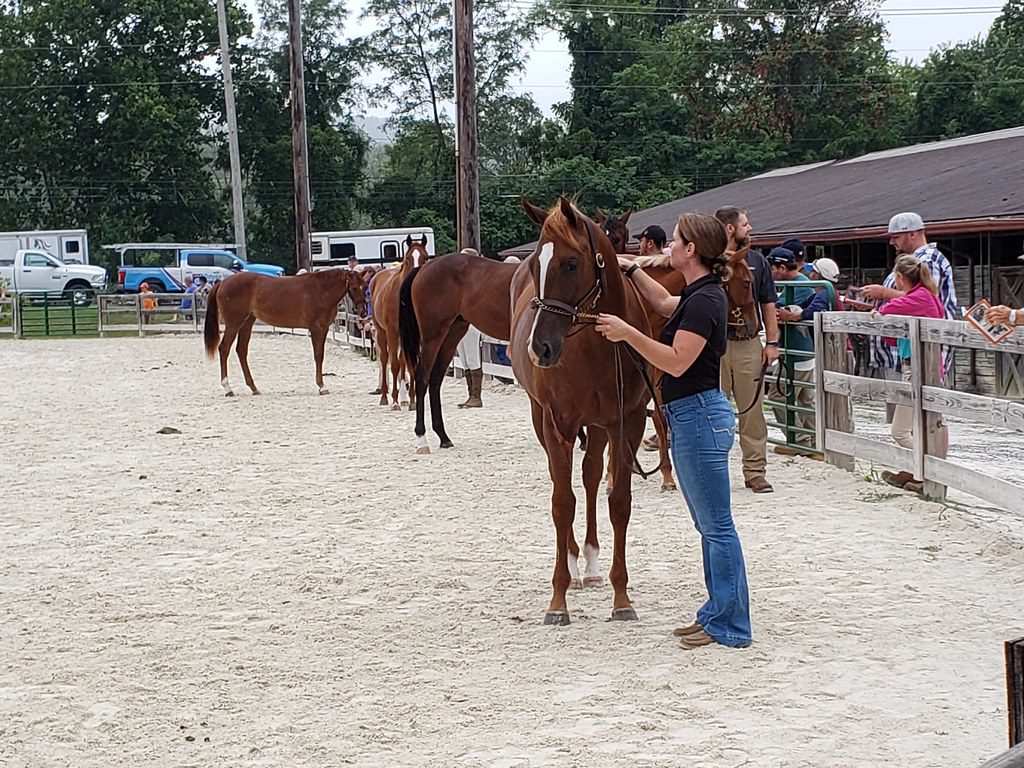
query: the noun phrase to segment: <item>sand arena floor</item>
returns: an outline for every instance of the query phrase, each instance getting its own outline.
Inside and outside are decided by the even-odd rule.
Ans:
[[[526,397],[514,388],[485,384],[485,409],[465,413],[452,407],[465,387],[448,382],[446,416],[456,449],[415,456],[411,414],[385,411],[370,394],[377,370],[353,352],[328,348],[330,398],[316,396],[308,341],[290,337],[257,337],[249,356],[264,396],[225,399],[197,337],[0,342],[0,410],[4,415],[0,476],[0,764],[7,766],[701,766],[970,766],[1006,748],[1003,640],[1024,635],[1024,542],[968,516],[806,459],[770,459],[774,496],[745,493],[734,460],[734,511],[748,563],[756,644],[747,650],[681,650],[670,634],[703,600],[698,541],[679,495],[661,495],[656,479],[635,482],[634,514],[628,535],[631,590],[641,621],[610,623],[611,587],[570,593],[571,627],[543,628],[553,552],[545,458],[531,431]],[[601,502],[602,568],[609,567],[610,525]]]

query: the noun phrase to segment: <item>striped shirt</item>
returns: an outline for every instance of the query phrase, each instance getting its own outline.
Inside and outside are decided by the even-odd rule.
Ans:
[[[945,319],[959,319],[958,306],[955,290],[953,270],[949,261],[933,242],[920,247],[913,254],[918,260],[928,265],[935,283],[938,289],[938,298],[945,311]]]

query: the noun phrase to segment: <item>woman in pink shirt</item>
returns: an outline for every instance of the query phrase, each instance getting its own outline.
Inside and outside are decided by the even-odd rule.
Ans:
[[[945,317],[944,309],[937,296],[938,291],[929,267],[912,255],[906,254],[898,257],[894,267],[896,288],[904,294],[885,303],[876,311],[880,314],[908,316],[940,319]],[[900,446],[910,449],[914,448],[913,421],[913,410],[907,406],[896,406],[891,426],[892,437]],[[914,478],[912,473],[903,471],[896,473],[886,471],[881,474],[883,479],[892,485],[919,493],[923,491],[923,482]],[[902,363],[902,381],[911,381],[910,339],[897,339],[896,344]],[[941,425],[943,432],[943,445],[947,444],[948,438],[945,425]]]

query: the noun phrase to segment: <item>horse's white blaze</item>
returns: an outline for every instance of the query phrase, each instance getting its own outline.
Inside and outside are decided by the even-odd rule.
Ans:
[[[584,556],[586,560],[585,573],[586,576],[601,576],[598,564],[599,548],[589,544],[585,544],[583,550]]]
[[[225,377],[221,379],[221,384],[226,394],[227,393],[232,393],[232,388],[228,379],[229,378]]]
[[[538,298],[544,300],[544,292],[548,267],[553,257],[553,242],[548,242],[543,245],[539,254],[540,276],[538,290]],[[537,310],[529,338],[529,347],[532,348],[534,334],[540,315],[540,310]]]
[[[571,553],[567,553],[568,567],[570,574],[571,580],[576,581],[580,580],[580,575],[577,560],[577,558],[573,557]]]

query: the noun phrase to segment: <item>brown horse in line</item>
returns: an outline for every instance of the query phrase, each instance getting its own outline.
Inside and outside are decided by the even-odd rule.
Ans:
[[[275,327],[308,329],[312,343],[316,368],[316,384],[321,395],[330,394],[324,384],[322,371],[326,336],[338,312],[338,305],[346,295],[350,297],[359,315],[365,314],[365,293],[368,276],[358,274],[346,269],[330,269],[288,277],[275,277],[248,272],[233,275],[215,284],[209,294],[204,331],[205,351],[212,358],[219,345],[221,383],[227,397],[234,395],[228,376],[227,367],[231,346],[237,340],[236,352],[246,383],[254,395],[259,394],[247,362],[248,349],[253,325],[258,320]],[[221,320],[225,326],[222,339],[220,330]]]
[[[441,256],[410,272],[401,285],[400,296],[399,324],[402,346],[408,364],[414,371],[417,453],[431,453],[425,437],[425,406],[429,394],[432,428],[439,439],[441,448],[454,447],[444,425],[440,395],[441,386],[458,344],[471,324],[491,338],[508,339],[512,330],[509,301],[511,281],[519,264],[495,262],[477,255],[459,252]],[[625,253],[629,232],[626,226],[632,209],[621,215],[606,217],[598,208],[597,215],[614,247]]]
[[[399,293],[402,283],[413,270],[425,264],[429,258],[426,235],[421,241],[415,241],[410,234],[406,239],[406,252],[399,269],[391,269],[378,273],[373,279],[370,286],[373,320],[377,330],[376,337],[380,367],[380,405],[388,405],[388,366],[392,374],[392,410],[401,410],[400,402],[411,402],[407,385],[408,373],[414,369],[408,365],[402,352],[399,329]]]
[[[516,377],[529,394],[535,431],[548,456],[549,473],[553,484],[552,513],[556,531],[556,557],[552,581],[553,593],[545,619],[545,624],[568,624],[566,591],[578,578],[578,551],[572,531],[576,502],[572,487],[573,442],[581,426],[588,427],[588,442],[583,464],[583,481],[587,497],[588,527],[586,547],[587,583],[592,582],[597,556],[596,528],[591,532],[589,521],[601,479],[604,447],[610,443],[614,488],[608,499],[615,540],[610,579],[614,589],[613,620],[637,618],[627,593],[626,535],[631,509],[631,463],[643,434],[649,395],[641,370],[634,366],[625,348],[603,339],[591,326],[597,312],[613,313],[649,333],[645,311],[637,293],[622,277],[612,244],[601,229],[563,197],[549,213],[522,199],[524,210],[541,228],[537,250],[519,267],[513,279],[510,354]]]

